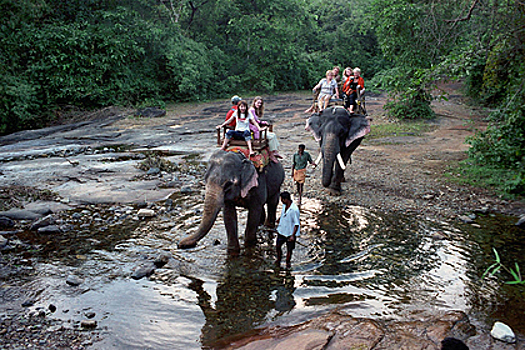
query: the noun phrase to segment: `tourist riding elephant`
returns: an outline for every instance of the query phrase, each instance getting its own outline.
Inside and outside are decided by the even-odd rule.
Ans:
[[[321,157],[324,157],[322,175],[322,185],[328,188],[331,194],[340,195],[341,191],[341,182],[344,176],[344,171],[348,162],[351,161],[351,155],[361,142],[364,136],[370,132],[370,125],[369,121],[365,116],[359,115],[352,115],[345,109],[341,107],[333,107],[324,110],[321,114],[313,114],[307,121],[305,129],[311,131],[315,139],[320,142],[321,152],[315,163],[319,163]]]
[[[192,235],[181,240],[178,244],[179,248],[191,248],[208,233],[215,221],[220,210],[224,208],[223,217],[228,239],[228,253],[235,255],[239,254],[240,250],[238,235],[236,206],[248,208],[248,217],[245,232],[245,246],[256,245],[256,228],[263,223],[272,228],[275,224],[277,207],[279,202],[280,187],[284,180],[284,170],[280,163],[271,162],[258,172],[252,162],[240,153],[221,151],[216,152],[211,156],[205,178],[206,185],[203,217],[197,231]],[[268,212],[267,219],[264,210],[266,203]]]

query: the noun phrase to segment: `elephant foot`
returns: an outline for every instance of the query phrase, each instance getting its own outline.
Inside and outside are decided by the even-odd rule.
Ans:
[[[329,194],[333,196],[340,196],[341,194],[341,189],[331,188],[332,187],[328,188]]]
[[[182,239],[178,244],[178,248],[181,249],[186,249],[193,248],[196,246],[197,242],[193,240],[188,240]]]
[[[240,255],[240,248],[238,247],[228,247],[227,251],[229,256],[235,257]]]

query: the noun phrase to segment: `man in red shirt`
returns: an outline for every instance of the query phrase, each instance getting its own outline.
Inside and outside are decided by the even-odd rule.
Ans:
[[[228,120],[238,108],[238,104],[242,99],[242,98],[236,95],[231,98],[232,107],[228,112],[226,116],[225,120]],[[235,118],[228,126],[235,128],[236,124]]]

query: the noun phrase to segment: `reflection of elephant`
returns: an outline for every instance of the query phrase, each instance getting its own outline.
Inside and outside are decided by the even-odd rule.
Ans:
[[[237,219],[236,206],[248,208],[248,217],[245,232],[245,244],[248,246],[256,244],[256,228],[266,220],[266,225],[273,227],[276,219],[276,211],[279,200],[280,187],[284,179],[284,171],[281,164],[271,162],[258,173],[252,162],[246,158],[243,154],[223,151],[217,151],[211,156],[205,178],[206,186],[203,218],[196,233],[179,241],[179,248],[188,248],[192,247],[207,234],[213,225],[220,210],[224,208],[224,221],[228,238],[228,252],[237,255],[240,251],[237,228]],[[264,210],[264,204],[267,204],[268,214],[267,219]]]
[[[231,337],[240,334],[247,334],[254,329],[269,320],[269,316],[278,317],[290,312],[296,305],[294,294],[295,277],[288,271],[283,275],[279,273],[274,273],[269,271],[264,260],[259,256],[244,256],[239,259],[228,259],[223,272],[217,284],[215,299],[203,286],[203,281],[195,278],[189,287],[197,293],[198,303],[202,310],[206,319],[205,323],[202,329],[201,342],[205,349],[224,349],[231,341]]]
[[[341,189],[341,183],[347,162],[351,160],[351,155],[361,142],[364,136],[370,132],[370,125],[369,121],[365,116],[357,115],[350,115],[346,109],[339,107],[333,107],[325,110],[320,114],[313,115],[307,120],[306,129],[312,132],[316,140],[320,142],[321,152],[320,156],[324,157],[322,175],[322,185],[328,188],[332,194],[340,195]]]

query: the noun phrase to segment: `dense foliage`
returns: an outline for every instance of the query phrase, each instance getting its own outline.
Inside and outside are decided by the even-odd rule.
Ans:
[[[0,9],[3,19],[0,26],[0,135],[45,125],[54,118],[54,113],[68,106],[86,109],[110,105],[161,105],[166,101],[200,100],[228,96],[235,93],[309,89],[334,65],[360,67],[367,82],[388,91],[392,99],[385,108],[395,117],[413,119],[433,117],[431,102],[441,79],[464,79],[465,93],[475,101],[495,109],[489,129],[472,139],[471,157],[476,163],[515,169],[519,175],[516,184],[524,178],[523,106],[525,71],[525,4],[518,0],[249,0],[67,0],[0,0]]]

